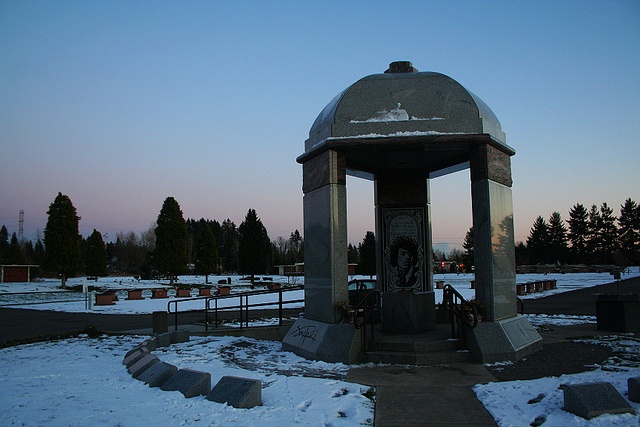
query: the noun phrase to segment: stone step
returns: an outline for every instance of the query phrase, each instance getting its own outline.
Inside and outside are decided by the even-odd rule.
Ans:
[[[372,341],[368,342],[368,351],[394,352],[421,353],[428,353],[444,351],[455,351],[461,348],[459,341],[454,339],[450,339],[448,340],[424,341],[412,341],[404,342],[380,340]]]
[[[438,351],[423,353],[384,351],[371,351],[360,354],[362,363],[374,363],[397,364],[415,365],[419,366],[436,365],[446,363],[462,363],[471,361],[471,356],[470,352],[461,350],[455,351]]]

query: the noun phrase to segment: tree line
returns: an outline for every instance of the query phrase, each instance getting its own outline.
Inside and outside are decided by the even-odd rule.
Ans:
[[[599,207],[594,204],[588,209],[582,204],[576,204],[570,209],[566,225],[559,212],[553,212],[547,222],[542,216],[538,216],[531,227],[526,243],[520,242],[516,247],[516,259],[519,264],[577,264],[598,265],[611,264],[619,266],[640,265],[640,206],[629,197],[620,208],[620,215],[616,217],[612,208],[603,202]]]
[[[39,264],[45,274],[58,274],[63,281],[81,271],[90,276],[101,276],[109,274],[131,274],[144,278],[167,277],[171,279],[176,275],[191,272],[199,274],[275,274],[274,266],[304,262],[304,240],[298,230],[292,231],[288,239],[281,237],[269,242],[268,233],[254,209],[249,209],[244,221],[238,226],[228,218],[222,222],[206,219],[184,219],[178,203],[173,197],[168,197],[164,202],[156,222],[138,235],[133,232],[121,232],[116,235],[116,241],[105,243],[102,234],[96,230],[85,239],[77,233],[80,219],[69,197],[59,193],[47,211],[48,217],[43,240],[20,242],[14,232],[10,237],[4,224],[0,229],[0,264]],[[532,226],[526,242],[517,242],[515,249],[517,265],[552,264],[582,264],[593,265],[614,264],[619,266],[640,265],[640,206],[629,197],[621,207],[619,216],[604,202],[599,208],[594,204],[587,210],[583,204],[575,204],[570,210],[566,225],[559,212],[552,213],[548,221],[538,215]],[[375,233],[368,231],[359,245],[348,244],[348,262],[357,264],[356,274],[375,275]],[[454,261],[456,269],[460,266],[470,267],[474,263],[473,227],[465,235],[463,250],[455,249],[448,253],[433,251],[435,261]]]
[[[19,242],[15,232],[9,237],[6,226],[0,227],[0,264],[39,264],[43,275],[57,275],[61,278],[63,286],[67,278],[83,271],[87,276],[102,276],[110,274],[130,274],[145,278],[167,277],[171,282],[176,275],[191,272],[204,275],[228,273],[253,274],[268,274],[276,263],[291,263],[302,262],[303,252],[303,240],[298,230],[293,231],[288,241],[280,237],[275,242],[270,242],[266,229],[254,209],[249,209],[243,222],[238,227],[230,218],[221,222],[204,219],[185,219],[178,203],[173,197],[166,198],[155,223],[147,230],[138,235],[134,232],[118,233],[115,242],[105,243],[102,234],[96,229],[85,239],[78,233],[80,217],[68,196],[59,193],[47,211],[48,217],[43,239],[38,238],[35,245],[31,242]]]

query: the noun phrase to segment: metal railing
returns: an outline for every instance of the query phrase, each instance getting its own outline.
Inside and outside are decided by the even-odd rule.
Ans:
[[[443,289],[443,305],[449,312],[449,318],[451,325],[451,334],[452,338],[457,338],[464,341],[463,327],[467,327],[472,329],[476,327],[479,319],[479,315],[476,306],[467,300],[448,283]]]
[[[355,328],[361,330],[361,351],[366,353],[369,340],[373,342],[375,338],[374,334],[376,319],[376,313],[380,307],[380,294],[375,290],[370,290],[360,299],[354,308],[353,315],[353,323]],[[369,338],[367,338],[367,327],[369,328],[370,334]]]
[[[174,315],[174,320],[175,330],[177,330],[179,325],[178,318],[179,313],[185,313],[204,312],[204,317],[205,331],[209,331],[209,317],[212,313],[214,320],[213,319],[214,327],[218,327],[220,323],[219,318],[219,312],[229,312],[238,311],[240,324],[240,329],[242,329],[244,324],[248,328],[250,319],[250,309],[261,308],[265,308],[277,306],[279,322],[278,325],[282,327],[283,321],[283,314],[284,306],[297,303],[304,302],[304,299],[283,299],[283,293],[305,289],[302,285],[271,290],[258,290],[225,295],[209,296],[189,298],[169,301],[167,305],[167,312]],[[179,304],[196,301],[203,300],[203,308],[180,311]],[[266,295],[277,295],[277,301],[265,301],[250,303],[250,297],[263,296]],[[239,303],[221,306],[218,301],[225,300],[232,300],[237,298]]]

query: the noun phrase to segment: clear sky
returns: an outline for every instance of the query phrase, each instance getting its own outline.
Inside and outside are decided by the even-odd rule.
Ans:
[[[446,73],[486,102],[500,120],[509,144],[518,153],[512,158],[515,232],[517,241],[525,241],[535,218],[559,211],[565,220],[572,205],[609,203],[617,213],[627,197],[640,203],[640,1],[469,1],[65,1],[0,0],[0,224],[17,233],[19,211],[24,209],[24,236],[31,240],[46,226],[46,211],[59,191],[69,196],[81,217],[80,231],[86,238],[94,228],[113,239],[118,231],[145,231],[155,221],[165,198],[172,195],[181,205],[185,218],[231,219],[239,226],[250,207],[255,209],[273,239],[302,229],[302,170],[295,160],[303,151],[309,128],[325,105],[337,94],[363,76],[383,72],[391,61],[408,60],[419,70]],[[469,170],[431,181],[434,243],[461,243],[471,223]],[[349,242],[359,243],[367,230],[374,230],[373,183],[350,177],[348,184]]]

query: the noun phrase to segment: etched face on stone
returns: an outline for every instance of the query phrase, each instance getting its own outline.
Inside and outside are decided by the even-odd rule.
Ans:
[[[412,259],[413,258],[409,250],[408,250],[404,248],[399,248],[398,252],[397,261],[398,269],[403,270],[408,270],[412,265],[413,264]]]

